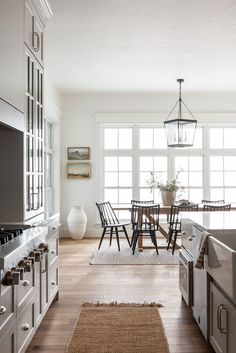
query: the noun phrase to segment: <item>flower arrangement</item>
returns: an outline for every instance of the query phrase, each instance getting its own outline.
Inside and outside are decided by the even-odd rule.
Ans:
[[[147,183],[151,188],[152,189],[157,188],[161,191],[166,191],[175,192],[179,191],[182,192],[184,191],[184,187],[183,187],[178,179],[181,171],[177,171],[175,178],[176,179],[174,179],[170,181],[166,181],[165,183],[161,182],[154,172],[150,172],[151,176],[150,180],[147,181]]]

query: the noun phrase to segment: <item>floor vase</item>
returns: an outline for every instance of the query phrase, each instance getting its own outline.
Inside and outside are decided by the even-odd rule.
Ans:
[[[79,240],[77,239],[82,239],[85,233],[87,224],[87,217],[85,212],[83,206],[72,206],[70,210],[67,218],[68,228],[70,234],[72,238],[72,239]]]

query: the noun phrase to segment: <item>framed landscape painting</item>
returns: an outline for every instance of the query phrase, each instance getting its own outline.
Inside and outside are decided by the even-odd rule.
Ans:
[[[68,147],[67,151],[68,155],[68,160],[89,160],[90,158],[90,148],[88,147]]]
[[[67,163],[67,177],[70,178],[87,179],[91,177],[91,164],[88,162],[80,162],[76,163]]]

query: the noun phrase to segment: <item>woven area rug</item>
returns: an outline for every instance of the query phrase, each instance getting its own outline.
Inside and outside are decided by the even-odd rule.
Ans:
[[[66,353],[158,353],[169,353],[169,350],[163,327],[159,313],[157,304],[117,304],[113,305],[105,304],[84,304],[81,309],[80,315],[73,332],[72,337]]]
[[[159,249],[159,255],[157,255],[155,250],[144,249],[142,252],[136,251],[133,256],[130,247],[122,248],[120,252],[115,248],[109,248],[109,247],[105,249],[97,250],[90,261],[90,265],[165,265],[179,265],[179,251],[176,249],[174,255],[172,255],[172,250],[167,251],[166,249]]]

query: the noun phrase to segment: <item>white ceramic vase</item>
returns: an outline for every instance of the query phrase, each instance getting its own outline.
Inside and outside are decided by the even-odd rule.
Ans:
[[[163,206],[170,206],[174,204],[175,203],[176,193],[175,191],[161,191],[162,202]]]
[[[77,240],[82,239],[85,233],[86,229],[87,221],[87,217],[85,212],[83,206],[72,206],[68,215],[67,220],[69,232],[73,239]]]

